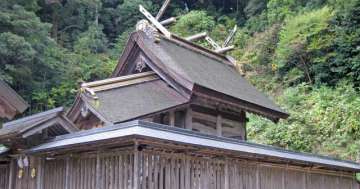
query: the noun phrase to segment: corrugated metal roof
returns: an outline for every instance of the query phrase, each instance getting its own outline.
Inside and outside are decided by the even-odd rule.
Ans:
[[[185,144],[198,146],[206,148],[212,148],[231,151],[232,152],[251,154],[264,157],[273,157],[294,162],[308,163],[314,165],[321,165],[322,167],[355,172],[360,170],[360,164],[350,161],[346,161],[318,155],[304,153],[300,153],[264,145],[261,145],[243,141],[209,135],[174,127],[141,121],[133,121],[125,123],[107,127],[85,131],[57,137],[52,141],[33,148],[27,151],[27,153],[37,153],[68,148],[74,145],[78,146],[82,144],[86,145],[90,143],[100,143],[107,140],[133,136],[134,137],[139,136],[151,138],[154,140],[158,139]]]

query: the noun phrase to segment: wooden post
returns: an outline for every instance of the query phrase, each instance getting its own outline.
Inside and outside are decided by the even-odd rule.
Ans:
[[[189,108],[187,108],[185,119],[185,128],[191,130],[192,130],[192,110],[189,106]]]
[[[101,164],[100,157],[100,153],[98,150],[96,157],[96,189],[101,189],[102,187],[102,183],[101,178],[102,180],[101,171],[101,166],[100,162]]]
[[[12,159],[10,162],[9,169],[10,167],[9,176],[8,189],[13,189],[14,187],[14,183],[16,182],[14,182],[16,174],[16,160]]]
[[[175,126],[175,110],[174,112],[173,110],[169,112],[169,125],[171,126]]]
[[[247,140],[247,136],[246,125],[247,120],[246,116],[246,112],[245,111],[241,111],[240,116],[241,120],[240,125],[241,123],[242,131],[245,133],[241,133],[243,140]]]
[[[65,169],[65,189],[70,189],[70,159],[68,156],[65,161],[66,166]]]
[[[260,178],[259,165],[257,165],[256,168],[256,189],[260,189]]]
[[[230,182],[229,173],[229,161],[227,160],[225,160],[225,171],[224,169],[225,174],[224,189],[230,189],[230,185],[229,180]]]
[[[217,116],[216,124],[217,136],[222,136],[222,117],[219,113]]]
[[[138,148],[139,146],[138,141],[135,141],[134,150],[134,158],[133,165],[134,169],[133,173],[134,185],[133,189],[139,189],[139,180],[140,182],[139,175],[139,152]]]
[[[36,170],[37,168],[36,173],[37,171],[36,176],[36,185],[37,189],[43,189],[44,184],[43,180],[44,176],[44,164],[45,166],[44,158],[40,158],[42,157],[38,158],[38,164]]]

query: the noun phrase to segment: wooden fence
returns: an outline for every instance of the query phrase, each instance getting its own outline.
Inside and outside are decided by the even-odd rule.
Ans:
[[[268,164],[262,164],[250,161],[226,160],[215,159],[204,157],[197,157],[181,154],[162,153],[149,151],[136,152],[128,151],[91,154],[62,158],[42,160],[39,165],[38,175],[34,178],[24,177],[20,179],[17,177],[16,182],[21,184],[15,184],[15,189],[32,189],[32,184],[24,186],[24,183],[36,183],[35,189],[358,189],[359,187],[353,178],[348,173],[330,172],[317,172],[305,169],[283,166],[281,167]]]

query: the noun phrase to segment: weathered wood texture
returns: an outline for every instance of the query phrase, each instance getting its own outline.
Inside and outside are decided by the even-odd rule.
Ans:
[[[110,189],[132,189],[134,184],[133,181],[133,167],[134,154],[125,152],[120,154],[115,153],[113,154],[102,154],[98,156],[91,155],[71,158],[67,161],[64,159],[45,160],[44,181],[44,189]]]
[[[44,170],[43,189],[131,189],[135,187],[134,179],[136,175],[138,180],[137,189],[358,189],[359,186],[354,179],[347,174],[338,173],[334,174],[314,172],[306,169],[298,169],[261,164],[249,161],[226,160],[228,161],[186,155],[182,154],[162,153],[150,151],[143,151],[138,153],[137,166],[135,165],[133,152],[126,152],[106,154],[100,153],[97,155],[86,155],[77,157],[73,157],[68,160],[62,159],[46,160]],[[23,189],[28,187],[23,186],[15,188]],[[18,182],[26,182],[18,180]]]
[[[9,164],[3,164],[1,165],[0,166],[0,189],[8,189],[8,187],[7,187],[9,183],[8,184],[9,178],[9,174],[10,170],[9,168]]]

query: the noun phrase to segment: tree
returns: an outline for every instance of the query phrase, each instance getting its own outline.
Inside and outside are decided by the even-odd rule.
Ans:
[[[331,67],[331,71],[332,71],[336,78],[334,79],[338,80],[345,77],[351,79],[355,84],[358,88],[360,85],[360,27],[360,0],[352,0],[350,1],[342,2],[342,5],[336,4],[341,7],[333,21],[335,25],[334,27],[335,35],[334,45],[333,47],[335,56],[333,56]]]
[[[326,30],[329,26],[329,22],[333,15],[331,11],[328,7],[324,7],[324,8],[312,11],[292,17],[288,18],[283,28],[280,32],[280,39],[275,54],[274,64],[278,67],[280,75],[286,74],[289,70],[296,69],[300,70],[303,72],[307,82],[313,83],[313,75],[312,68],[314,61],[311,55],[312,51],[325,48],[327,47],[327,43],[315,43],[318,38],[318,35]]]

